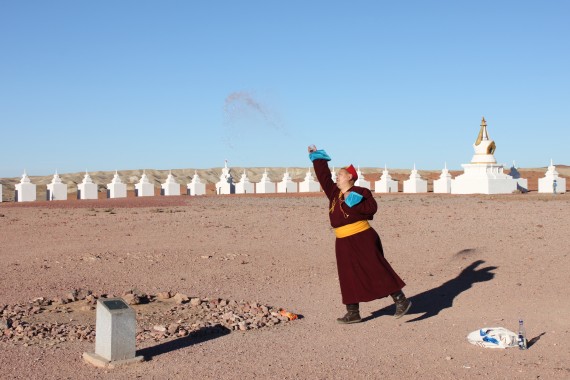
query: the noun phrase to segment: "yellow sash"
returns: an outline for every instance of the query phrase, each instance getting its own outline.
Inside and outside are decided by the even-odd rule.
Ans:
[[[366,230],[370,228],[369,222],[366,220],[362,220],[343,226],[334,229],[335,234],[337,238],[342,238],[350,236]]]

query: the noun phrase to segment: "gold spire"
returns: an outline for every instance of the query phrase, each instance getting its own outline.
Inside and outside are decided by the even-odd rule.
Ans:
[[[475,144],[477,147],[481,142],[482,140],[484,135],[484,131],[486,131],[487,124],[485,119],[483,115],[482,119],[480,127],[481,127],[476,141]]]

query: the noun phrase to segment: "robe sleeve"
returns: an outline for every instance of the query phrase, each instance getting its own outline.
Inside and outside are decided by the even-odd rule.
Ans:
[[[371,218],[377,211],[377,203],[372,194],[371,191],[365,188],[362,188],[362,191],[357,192],[362,195],[363,199],[359,203],[355,205],[350,209],[356,212],[361,215],[371,219]]]
[[[315,159],[313,162],[313,167],[314,167],[317,178],[327,197],[330,199],[333,197],[334,190],[337,188],[335,183],[332,181],[331,172],[327,161],[323,159]]]

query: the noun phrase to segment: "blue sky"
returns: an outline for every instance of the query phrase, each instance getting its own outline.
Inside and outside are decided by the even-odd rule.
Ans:
[[[280,167],[309,166],[305,147],[311,143],[327,150],[337,167],[351,163],[365,167],[374,167],[440,169],[445,161],[453,170],[470,161],[482,116],[487,119],[490,137],[496,141],[498,162],[526,167],[546,166],[552,157],[557,164],[570,164],[568,145],[570,141],[570,2],[566,1],[227,1],[0,1],[0,177],[20,176],[24,169],[31,175],[103,170],[201,168],[221,167],[225,158],[232,167]]]

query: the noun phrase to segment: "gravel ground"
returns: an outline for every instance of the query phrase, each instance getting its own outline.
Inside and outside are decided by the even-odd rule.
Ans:
[[[310,379],[438,378],[564,379],[570,378],[570,302],[566,296],[570,263],[567,227],[570,221],[569,195],[549,196],[533,193],[501,196],[460,196],[395,194],[378,197],[379,211],[372,225],[381,235],[387,259],[408,285],[404,290],[414,303],[410,313],[397,321],[391,315],[394,310],[391,300],[384,299],[360,305],[365,322],[341,327],[334,320],[343,314],[334,255],[334,236],[328,224],[325,196],[273,195],[132,198],[117,200],[17,203],[0,203],[0,309],[27,304],[38,297],[58,299],[77,289],[87,289],[96,294],[121,295],[130,290],[156,295],[161,292],[180,293],[203,300],[219,299],[237,305],[245,303],[298,313],[301,318],[244,330],[230,328],[206,331],[209,326],[197,324],[197,332],[182,337],[170,336],[141,340],[137,347],[148,360],[137,365],[109,370],[94,368],[84,362],[81,353],[94,350],[93,339],[37,340],[0,339],[0,377],[13,379],[144,378],[188,378],[211,379],[249,378]],[[468,344],[466,334],[479,328],[501,326],[516,331],[518,317],[524,318],[532,345],[528,351],[486,349]],[[95,312],[84,305],[49,314],[93,324]],[[175,318],[185,310],[169,307],[168,312]],[[139,312],[140,323],[150,318],[142,308]]]

